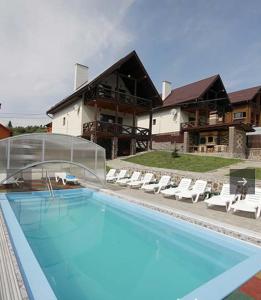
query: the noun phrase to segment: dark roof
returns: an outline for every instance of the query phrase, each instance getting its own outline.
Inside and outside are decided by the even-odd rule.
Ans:
[[[231,104],[245,101],[249,101],[253,99],[257,94],[257,93],[261,91],[261,86],[257,86],[255,87],[249,88],[233,92],[232,92],[228,94]]]
[[[215,75],[208,78],[197,81],[186,85],[172,90],[169,96],[165,99],[163,103],[163,107],[171,106],[182,103],[191,101],[201,97],[207,90],[220,76],[219,75]]]
[[[153,99],[154,97],[154,106],[162,105],[162,101],[160,95],[159,95],[157,90],[149,76],[143,65],[136,52],[137,51],[132,51],[127,55],[119,60],[110,67],[103,72],[87,84],[80,88],[72,94],[66,98],[56,104],[47,111],[47,115],[48,114],[56,113],[55,112],[73,102],[80,97],[81,97],[84,92],[91,86],[96,84],[104,78],[108,76],[116,70],[118,69],[125,64],[133,59],[134,59],[136,63],[137,63],[144,75],[154,94]],[[133,64],[131,64],[131,67],[133,67]]]

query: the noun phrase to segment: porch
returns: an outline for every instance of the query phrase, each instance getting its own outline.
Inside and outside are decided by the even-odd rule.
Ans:
[[[92,135],[96,135],[96,137],[100,137],[104,136],[111,137],[115,136],[122,137],[135,138],[139,140],[144,140],[149,139],[150,131],[149,129],[145,128],[138,127],[120,124],[119,123],[115,123],[99,121],[91,121],[93,122],[88,122],[83,124],[83,136],[85,137],[89,137]]]
[[[208,125],[202,126],[197,126],[184,130],[184,152],[205,153],[213,153],[226,154],[226,156],[244,158],[246,157],[246,146],[247,148],[246,139],[246,132],[253,130],[250,124],[223,123],[223,124]]]
[[[132,126],[115,123],[99,121],[86,122],[88,123],[83,124],[83,137],[97,143],[101,146],[106,149],[106,159],[112,159],[118,157],[116,156],[132,155],[136,154],[136,151],[144,151],[148,150],[150,143],[150,129]]]

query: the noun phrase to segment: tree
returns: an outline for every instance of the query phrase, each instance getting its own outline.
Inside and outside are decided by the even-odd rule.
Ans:
[[[11,129],[12,128],[13,128],[11,120],[8,122],[8,123],[7,127]]]

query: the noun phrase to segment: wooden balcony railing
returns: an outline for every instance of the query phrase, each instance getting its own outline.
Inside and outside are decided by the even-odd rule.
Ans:
[[[113,136],[126,135],[126,136],[135,137],[139,136],[140,137],[149,137],[150,132],[149,129],[138,127],[134,127],[126,125],[119,124],[117,123],[113,123],[98,121],[92,121],[94,122],[89,122],[84,124],[83,127],[83,135],[88,135],[96,133],[101,133]]]
[[[197,128],[208,127],[222,125],[230,125],[230,126],[234,124],[239,124],[243,123],[242,120],[233,120],[233,122],[225,122],[217,120],[218,121],[208,122],[210,121],[202,122],[198,122],[198,124],[197,125],[195,121],[193,121],[181,123],[181,129],[184,130],[192,129]]]
[[[151,100],[144,98],[132,95],[125,92],[121,92],[116,90],[111,89],[100,86],[97,86],[96,88],[92,90],[91,94],[89,97],[92,99],[109,99],[117,101],[120,103],[125,104],[140,106],[148,108],[152,107],[151,106]]]

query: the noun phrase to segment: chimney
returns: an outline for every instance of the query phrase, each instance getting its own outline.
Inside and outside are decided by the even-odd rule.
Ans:
[[[162,84],[162,100],[164,101],[168,96],[171,92],[172,88],[171,87],[171,82],[167,81],[163,81]]]
[[[87,83],[88,81],[88,67],[84,65],[77,63],[76,62],[75,66],[74,87],[74,91],[75,91],[83,85]]]

